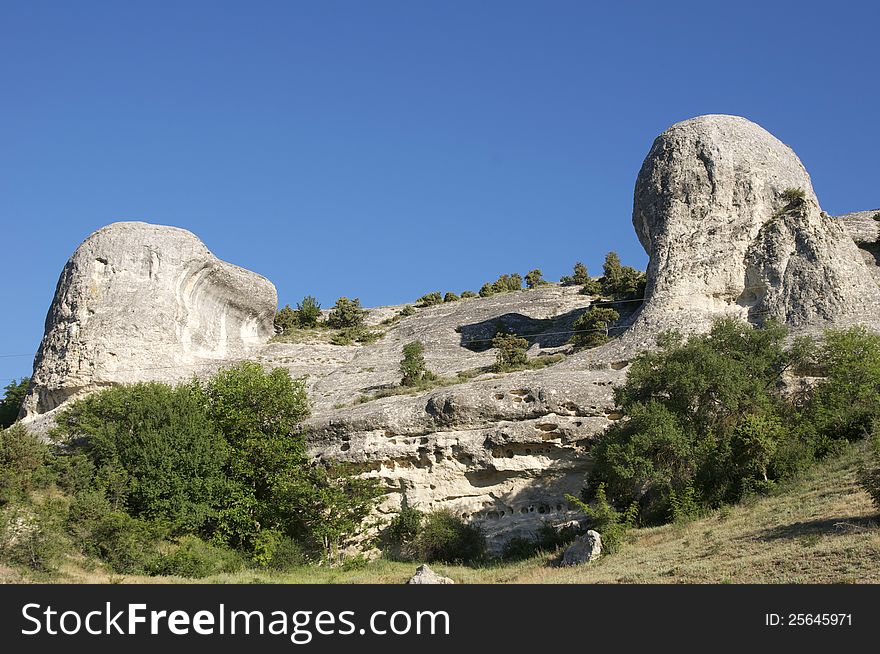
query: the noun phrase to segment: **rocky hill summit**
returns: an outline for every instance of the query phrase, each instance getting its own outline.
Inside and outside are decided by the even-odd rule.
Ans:
[[[195,236],[181,229],[136,223],[116,223],[94,233],[78,248],[63,271],[47,321],[24,411],[26,423],[38,428],[66,401],[107,385],[145,380],[177,381],[243,360],[256,360],[268,368],[284,367],[296,376],[306,376],[313,416],[307,422],[310,451],[317,460],[349,462],[362,474],[380,479],[387,493],[379,512],[392,514],[403,504],[426,510],[445,508],[481,524],[495,550],[509,537],[572,518],[565,493],[578,494],[590,465],[589,448],[606,426],[619,419],[611,389],[624,380],[629,361],[663,330],[704,331],[717,316],[733,316],[757,325],[772,317],[798,330],[858,322],[875,326],[880,297],[876,259],[879,224],[869,212],[834,219],[821,211],[806,170],[791,149],[748,120],[731,116],[702,116],[672,126],[656,139],[637,178],[632,223],[650,258],[644,304],[617,324],[618,339],[595,349],[575,351],[567,344],[575,321],[597,298],[581,294],[578,287],[557,285],[441,304],[388,323],[397,307],[372,309],[367,320],[384,334],[370,345],[336,345],[325,342],[270,342],[277,301],[274,286],[264,278],[216,259]],[[526,337],[532,358],[568,354],[554,365],[511,373],[493,373],[491,339],[500,328]],[[438,388],[397,394],[402,346],[410,341],[422,342],[428,368],[448,381]]]

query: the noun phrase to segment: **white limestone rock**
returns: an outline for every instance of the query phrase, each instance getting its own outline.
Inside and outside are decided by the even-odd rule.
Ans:
[[[659,330],[674,328],[687,332],[706,330],[716,316],[733,316],[758,324],[771,317],[792,326],[851,323],[872,319],[880,302],[880,291],[854,243],[837,221],[821,211],[809,175],[793,151],[761,127],[741,117],[708,114],[673,125],[656,139],[638,175],[634,198],[633,222],[640,241],[650,256],[645,304],[625,340],[645,346]],[[789,207],[786,190],[800,189],[805,199],[796,207]]]
[[[23,417],[31,420],[84,393],[113,384],[152,380],[177,382],[247,355],[274,335],[273,320],[278,300],[273,284],[261,276],[217,259],[194,234],[182,229],[137,222],[122,222],[109,225],[90,235],[72,255],[61,274],[47,318],[45,332],[35,360],[31,387],[23,408]]]

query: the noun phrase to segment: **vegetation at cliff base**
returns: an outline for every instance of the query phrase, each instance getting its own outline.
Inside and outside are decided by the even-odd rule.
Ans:
[[[299,426],[309,411],[302,380],[292,379],[284,368],[267,372],[252,362],[222,371],[205,383],[195,381],[174,387],[157,383],[119,386],[87,396],[60,411],[52,437],[59,445],[49,447],[17,424],[0,433],[0,556],[38,570],[51,570],[64,549],[97,559],[117,573],[202,575],[233,571],[248,566],[275,568],[333,558],[338,547],[361,528],[379,493],[375,483],[352,476],[346,470],[313,464],[305,450],[304,436]]]

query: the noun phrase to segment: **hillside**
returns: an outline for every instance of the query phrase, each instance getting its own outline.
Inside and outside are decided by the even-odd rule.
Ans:
[[[866,443],[859,443],[838,457],[821,463],[804,476],[781,487],[775,494],[726,508],[689,523],[634,530],[620,553],[602,557],[592,565],[566,569],[555,566],[556,553],[539,556],[524,561],[477,568],[436,564],[431,567],[459,583],[880,583],[880,517],[869,496],[858,485],[855,478],[866,453]],[[402,583],[410,577],[416,564],[379,560],[357,569],[333,569],[311,566],[276,574],[251,571],[197,580],[218,583]],[[78,583],[174,583],[191,581],[182,578],[123,576],[88,566],[83,559],[69,559],[54,576],[38,575],[0,567],[0,582],[43,581]]]

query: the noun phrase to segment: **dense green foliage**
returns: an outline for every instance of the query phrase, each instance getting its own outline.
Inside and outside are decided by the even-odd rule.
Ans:
[[[8,427],[16,421],[25,397],[29,383],[29,378],[22,378],[19,382],[11,381],[5,388],[5,393],[3,398],[0,402],[0,429]]]
[[[275,313],[274,324],[276,333],[279,334],[289,333],[292,329],[296,328],[298,324],[296,311],[295,311],[288,305],[284,305],[286,306]]]
[[[478,293],[468,290],[466,290],[461,293],[461,299],[467,299],[477,297],[479,296]]]
[[[461,298],[453,292],[449,291],[450,292],[446,292],[443,298],[443,302],[446,303],[458,301]]]
[[[610,329],[615,321],[619,319],[619,314],[616,310],[605,307],[592,307],[574,321],[573,328],[574,333],[570,341],[578,347],[595,347],[608,341],[610,337]]]
[[[666,334],[659,340],[660,350],[641,353],[632,364],[625,384],[614,391],[617,402],[627,417],[610,426],[593,450],[595,465],[586,494],[603,482],[613,503],[621,507],[637,501],[642,519],[651,523],[693,517],[705,509],[740,500],[744,495],[770,487],[777,481],[797,474],[819,457],[839,450],[841,442],[869,436],[880,415],[880,337],[860,327],[826,332],[822,346],[812,347],[802,339],[786,350],[783,345],[787,330],[772,321],[759,330],[734,320],[719,320],[708,334],[696,336],[685,342],[678,334]],[[805,357],[813,359],[807,363],[826,377],[807,398],[792,397],[779,391],[785,372],[803,367]]]
[[[502,371],[528,363],[527,351],[529,344],[527,340],[514,334],[499,333],[492,339],[492,347],[496,349],[496,370]]]
[[[859,477],[859,480],[864,489],[870,494],[876,507],[880,510],[880,422],[875,422],[874,431],[871,438],[871,453],[868,460],[863,468]]]
[[[298,424],[309,414],[303,383],[280,368],[267,373],[255,363],[245,363],[219,373],[205,384],[193,382],[175,387],[154,383],[110,388],[77,401],[59,413],[53,435],[61,444],[51,450],[19,425],[0,433],[0,552],[6,560],[45,570],[58,552],[49,549],[69,548],[99,558],[115,572],[199,576],[238,569],[245,559],[265,567],[301,563],[309,557],[331,557],[341,542],[358,531],[379,493],[375,482],[354,477],[342,468],[328,469],[310,462]],[[17,542],[13,552],[2,543]]]

